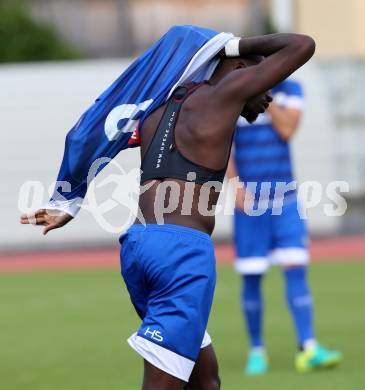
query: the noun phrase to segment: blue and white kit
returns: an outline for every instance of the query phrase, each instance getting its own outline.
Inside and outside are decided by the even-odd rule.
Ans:
[[[208,234],[191,228],[175,225],[135,224],[121,238],[121,262],[122,274],[134,306],[142,322],[137,332],[128,339],[129,345],[146,360],[160,369],[188,383],[188,381],[201,349],[212,343],[206,329],[214,293],[216,278],[215,259],[213,241]]]
[[[282,212],[278,216],[272,209],[275,190],[278,183],[288,184],[294,180],[291,161],[289,144],[281,138],[273,126],[269,113],[263,113],[252,125],[242,120],[236,132],[234,146],[234,159],[239,178],[248,188],[252,188],[249,183],[257,183],[256,191],[250,192],[255,200],[255,207],[259,205],[260,192],[264,183],[269,186],[270,190],[267,195],[269,207],[262,215],[248,215],[239,210],[235,210],[234,222],[236,255],[235,267],[238,272],[244,274],[260,274],[265,272],[271,264],[289,265],[304,265],[308,263],[309,257],[307,246],[308,236],[305,222],[300,216],[296,190],[289,190],[284,194]],[[303,109],[303,92],[300,84],[290,79],[282,82],[272,90],[274,102],[284,108]]]
[[[183,25],[173,27],[133,62],[95,101],[84,113],[67,135],[64,154],[53,195],[44,208],[64,211],[73,217],[79,212],[91,181],[111,160],[123,150],[140,145],[139,133],[146,118],[167,101],[178,86],[192,82],[199,83],[210,78],[221,60],[216,56],[235,35],[231,33],[219,33],[213,30],[197,26]],[[213,245],[210,236],[192,229],[169,225],[159,226],[139,226],[135,225],[121,238],[122,246],[121,250],[123,275],[133,302],[143,322],[138,332],[129,339],[130,345],[148,361],[163,370],[183,380],[188,380],[201,348],[210,343],[209,335],[205,332],[212,301],[215,283],[215,263]]]

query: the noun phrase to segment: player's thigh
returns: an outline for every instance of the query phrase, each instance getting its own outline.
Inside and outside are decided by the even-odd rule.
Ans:
[[[265,273],[269,266],[268,256],[270,251],[272,239],[271,234],[270,216],[268,212],[266,212],[262,215],[258,216],[250,216],[239,210],[235,210],[234,223],[235,246],[236,250],[235,268],[237,272],[244,275],[247,274],[260,274]]]
[[[206,347],[201,349],[198,359],[195,365],[188,384],[185,388],[193,390],[215,390],[220,388],[220,381],[218,369],[218,364],[215,352],[212,343]]]
[[[145,315],[148,298],[148,292],[145,284],[144,277],[140,270],[136,257],[136,247],[137,243],[135,237],[130,234],[125,234],[120,238],[121,248],[120,253],[121,271],[124,281],[130,296],[131,301],[135,308],[140,318],[143,319]]]
[[[270,216],[268,212],[266,212],[262,215],[255,216],[251,216],[240,210],[235,209],[234,218],[234,234],[237,257],[242,257],[265,256],[267,255],[270,245],[271,238],[270,225]]]
[[[143,381],[142,390],[180,390],[183,388],[184,382],[181,380],[161,370],[144,359],[144,376]]]

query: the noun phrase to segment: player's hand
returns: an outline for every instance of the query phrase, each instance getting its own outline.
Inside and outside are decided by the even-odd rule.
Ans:
[[[244,206],[246,194],[245,188],[241,187],[239,189],[238,187],[236,194],[235,205],[236,209],[238,209],[242,211],[244,211]]]
[[[45,235],[51,230],[59,228],[65,225],[73,219],[72,216],[62,211],[42,209],[39,209],[33,213],[27,214],[22,214],[20,220],[20,224],[29,224],[41,226],[44,226],[43,233]]]

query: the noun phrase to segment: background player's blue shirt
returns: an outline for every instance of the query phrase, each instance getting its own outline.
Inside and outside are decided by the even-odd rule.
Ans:
[[[267,182],[270,189],[268,195],[271,200],[274,196],[276,183],[281,182],[289,183],[294,180],[293,171],[290,154],[290,148],[288,142],[283,140],[272,124],[271,118],[269,113],[265,112],[259,116],[257,120],[253,124],[243,121],[237,129],[234,142],[235,148],[234,156],[238,175],[240,179],[246,186],[248,182],[257,183],[255,195],[255,199],[258,199],[260,195],[260,190],[263,186],[262,183]],[[302,110],[303,106],[303,91],[301,85],[297,82],[293,80],[286,80],[273,88],[272,92],[275,103],[284,108],[294,108]],[[293,195],[293,191],[285,193],[285,197]],[[261,197],[266,198],[263,193]]]

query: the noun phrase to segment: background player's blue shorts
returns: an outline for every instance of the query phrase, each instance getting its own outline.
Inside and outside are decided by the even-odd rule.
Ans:
[[[175,225],[134,225],[121,238],[121,260],[122,274],[134,306],[142,321],[139,331],[129,338],[128,342],[143,358],[162,370],[187,382],[201,349],[210,343],[210,338],[205,332],[212,303],[216,278],[214,248],[212,240],[209,235],[194,229]]]
[[[236,251],[236,260],[235,267],[238,272],[244,274],[260,274],[265,272],[269,268],[270,264],[291,265],[302,265],[307,264],[309,260],[309,256],[307,247],[308,237],[306,226],[304,220],[300,218],[297,201],[284,204],[281,215],[272,215],[272,210],[268,209],[263,215],[257,216],[250,216],[239,210],[235,209],[234,224],[234,231]]]

